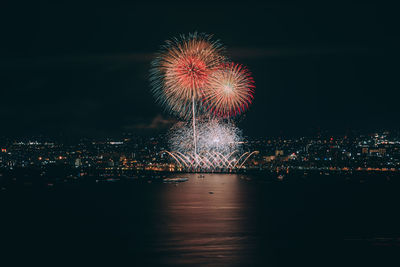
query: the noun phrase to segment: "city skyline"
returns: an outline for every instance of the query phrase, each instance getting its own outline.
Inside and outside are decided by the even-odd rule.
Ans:
[[[184,164],[172,160],[166,151],[169,147],[168,138],[163,135],[148,137],[127,134],[117,138],[89,139],[87,138],[68,143],[42,137],[38,139],[0,139],[1,152],[0,157],[0,167],[6,169],[21,168],[40,168],[48,166],[67,166],[81,168],[93,168],[102,171],[106,170],[137,171],[175,172],[196,171],[185,168]],[[362,134],[350,136],[336,136],[332,135],[289,138],[278,137],[272,138],[250,138],[243,143],[247,151],[257,151],[257,154],[236,171],[251,170],[274,170],[278,165],[296,169],[301,168],[307,169],[316,167],[322,170],[334,170],[351,171],[355,170],[372,171],[392,170],[396,172],[400,171],[400,133],[380,132],[366,135]],[[227,167],[204,171],[209,172],[228,172],[235,171],[235,167]],[[78,158],[81,163],[77,165]]]

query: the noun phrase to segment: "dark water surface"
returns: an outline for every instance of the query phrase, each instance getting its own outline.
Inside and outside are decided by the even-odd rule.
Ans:
[[[400,266],[400,219],[399,215],[400,194],[398,182],[375,179],[363,181],[324,176],[312,178],[293,178],[288,181],[253,179],[249,176],[229,174],[206,174],[204,179],[192,174],[181,174],[180,177],[189,177],[189,181],[178,185],[157,183],[121,183],[57,185],[50,189],[25,188],[0,192],[1,217],[1,254],[0,266],[38,266],[42,265],[93,266],[101,265],[116,266],[147,266],[152,265],[175,266],[338,266]]]

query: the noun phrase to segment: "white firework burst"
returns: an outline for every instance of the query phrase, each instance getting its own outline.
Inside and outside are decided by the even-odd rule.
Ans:
[[[209,171],[240,168],[242,165],[252,153],[247,152],[243,154],[241,151],[242,135],[240,131],[234,124],[215,119],[198,121],[195,137],[197,145],[196,152],[194,147],[193,138],[194,133],[190,123],[186,123],[182,122],[175,125],[171,130],[169,134],[169,140],[171,151],[165,151],[176,160],[178,164],[190,169],[198,171]]]

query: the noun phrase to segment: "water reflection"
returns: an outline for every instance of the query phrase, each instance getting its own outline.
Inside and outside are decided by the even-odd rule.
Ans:
[[[187,264],[191,263],[202,264],[221,264],[247,262],[252,249],[246,223],[246,200],[240,186],[240,181],[238,175],[216,174],[209,174],[202,178],[198,178],[195,174],[189,175],[184,176],[189,177],[189,181],[178,185],[166,185],[160,196],[160,221],[157,225],[158,239],[156,243],[156,250],[159,255],[157,261],[168,264]]]

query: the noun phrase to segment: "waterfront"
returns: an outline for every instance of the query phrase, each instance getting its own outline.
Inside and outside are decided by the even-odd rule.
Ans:
[[[395,264],[400,246],[400,219],[397,213],[399,199],[399,177],[384,178],[372,176],[367,179],[337,177],[333,175],[325,176],[293,177],[281,180],[241,174],[206,174],[202,179],[196,174],[178,174],[179,177],[188,177],[189,181],[177,184],[151,183],[122,183],[116,182],[84,184],[77,183],[57,185],[51,188],[26,187],[0,192],[1,208],[2,253],[6,260],[17,264],[38,263],[58,266],[64,264],[79,266],[90,266],[98,263],[131,266],[157,265],[174,266],[199,265],[228,266],[299,266],[314,265],[357,266],[373,265],[389,266],[388,262]]]

